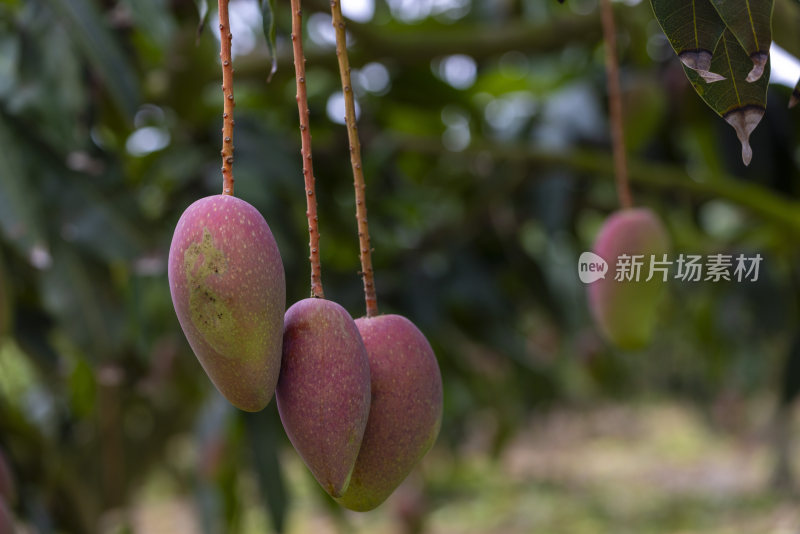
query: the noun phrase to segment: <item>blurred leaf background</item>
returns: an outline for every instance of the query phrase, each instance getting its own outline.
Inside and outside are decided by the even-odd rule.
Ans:
[[[240,414],[220,399],[188,348],[171,306],[165,263],[174,224],[192,200],[219,192],[220,71],[214,7],[199,38],[197,4],[189,0],[2,0],[0,12],[0,295],[11,319],[0,344],[0,440],[20,490],[13,509],[23,532],[198,532],[796,532],[800,517],[791,493],[773,493],[772,486],[791,487],[793,400],[800,385],[798,236],[800,232],[799,112],[785,110],[795,79],[778,84],[774,62],[766,116],[752,136],[753,163],[745,169],[734,132],[696,97],[646,1],[615,2],[628,147],[636,199],[660,213],[679,253],[759,253],[765,258],[757,283],[669,283],[653,345],[640,353],[621,353],[606,345],[591,323],[575,265],[607,214],[616,209],[609,143],[600,20],[595,0],[384,0],[343,3],[350,33],[380,310],[407,315],[425,332],[437,352],[445,383],[445,416],[439,443],[389,503],[369,515],[345,514],[317,489],[287,442],[273,403],[259,415]],[[308,295],[307,243],[287,2],[275,2],[278,70],[267,85],[271,65],[258,0],[231,0],[236,106],[236,193],[266,216],[286,264],[288,303]],[[305,2],[308,83],[322,236],[321,255],[327,295],[359,317],[363,312],[352,186],[328,3]],[[797,56],[797,5],[777,0],[774,38]]]

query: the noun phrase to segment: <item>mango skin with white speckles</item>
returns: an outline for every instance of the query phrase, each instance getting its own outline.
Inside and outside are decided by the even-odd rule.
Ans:
[[[372,396],[370,413],[361,447],[348,489],[336,502],[354,511],[369,511],[383,503],[400,484],[436,441],[441,425],[443,406],[443,392],[441,374],[434,352],[424,335],[410,320],[398,315],[382,315],[371,318],[360,318],[355,321],[367,349],[370,365]]]
[[[361,444],[370,408],[371,389],[369,362],[364,344],[353,320],[344,308],[334,302],[319,298],[309,298],[297,302],[287,310],[285,319],[282,369],[276,392],[277,405],[284,428],[291,442],[320,485],[333,497],[339,497],[347,487]]]
[[[645,347],[651,339],[656,322],[659,297],[664,283],[659,272],[655,272],[652,280],[648,282],[651,254],[658,261],[663,261],[663,255],[670,252],[670,243],[668,233],[659,219],[649,208],[629,208],[617,211],[608,217],[595,240],[593,251],[607,261],[609,267],[605,278],[591,283],[588,288],[589,306],[594,319],[605,337],[618,348],[626,350],[637,350]],[[623,254],[644,256],[639,281],[616,281],[615,277],[618,258]]]
[[[173,304],[184,334],[198,359],[216,388],[235,406],[244,411],[254,412],[263,409],[273,397],[280,370],[285,292],[285,274],[279,250],[268,225],[259,212],[247,202],[229,195],[217,195],[200,199],[188,207],[178,222],[170,248],[168,275]]]

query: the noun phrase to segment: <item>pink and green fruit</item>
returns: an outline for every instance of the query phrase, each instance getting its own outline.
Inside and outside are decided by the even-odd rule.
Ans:
[[[588,286],[588,296],[590,309],[597,325],[608,340],[621,349],[634,350],[642,348],[649,343],[656,322],[658,301],[664,283],[660,274],[656,271],[652,280],[647,283],[651,254],[658,261],[663,260],[663,255],[669,253],[670,244],[667,232],[658,218],[651,210],[644,208],[630,208],[615,212],[606,220],[595,241],[593,251],[608,262],[608,274]],[[623,255],[644,255],[639,279],[617,281],[614,277],[618,258]]]
[[[441,374],[433,350],[422,332],[409,320],[399,315],[384,315],[371,318],[359,318],[355,322],[366,346],[370,366],[372,397],[370,412],[362,444],[348,488],[337,501],[347,508],[358,511],[372,510],[386,500],[435,442],[441,425],[443,402]]]
[[[174,307],[184,333],[197,358],[218,390],[235,406],[246,411],[258,411],[264,408],[273,396],[279,375],[285,301],[285,275],[278,247],[267,223],[257,210],[247,202],[229,195],[217,195],[200,199],[187,208],[178,222],[169,252],[169,281]]]
[[[320,485],[333,497],[340,497],[347,487],[361,444],[370,408],[370,368],[366,350],[356,325],[346,310],[334,302],[318,298],[309,298],[297,302],[286,311],[284,328],[282,369],[276,392],[277,404],[282,423],[291,442]]]

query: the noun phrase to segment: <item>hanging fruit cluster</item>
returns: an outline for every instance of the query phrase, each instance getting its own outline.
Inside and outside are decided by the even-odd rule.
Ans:
[[[292,0],[292,35],[309,236],[312,296],[294,304],[285,312],[285,276],[280,254],[267,222],[253,206],[233,196],[233,84],[227,0],[219,0],[223,86],[222,194],[200,199],[187,208],[177,224],[169,253],[169,280],[174,307],[183,330],[197,358],[218,390],[234,405],[245,411],[263,410],[275,393],[280,418],[291,442],[320,485],[343,506],[363,512],[377,507],[389,496],[436,441],[442,419],[442,381],[435,355],[424,335],[407,319],[397,315],[378,315],[366,212],[365,189],[341,7],[337,0],[331,4],[347,118],[347,127],[354,178],[360,251],[368,315],[355,321],[342,306],[324,298],[321,276],[318,222],[302,39],[302,18],[299,0]]]

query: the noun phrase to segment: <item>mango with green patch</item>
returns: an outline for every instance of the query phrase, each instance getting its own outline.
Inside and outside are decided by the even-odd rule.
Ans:
[[[608,217],[595,240],[593,251],[609,264],[607,276],[592,283],[588,286],[588,298],[591,312],[596,323],[606,338],[619,348],[629,350],[642,349],[651,339],[657,316],[657,308],[663,284],[663,275],[657,270],[649,283],[651,254],[656,261],[662,261],[670,249],[669,237],[658,217],[648,208],[630,208],[617,211]],[[618,259],[623,255],[628,255],[632,266],[635,256],[642,256],[636,260],[642,263],[637,282],[634,272],[626,268],[626,274],[631,272],[633,280],[615,280]]]
[[[363,341],[353,320],[344,308],[334,302],[320,298],[309,298],[297,302],[287,310],[285,318],[282,368],[276,392],[277,405],[282,423],[291,442],[320,485],[333,497],[340,497],[347,488],[362,441],[370,409],[370,366]]]
[[[363,340],[369,357],[372,398],[367,426],[349,486],[337,501],[344,506],[355,511],[373,510],[389,497],[436,441],[441,425],[443,405],[442,379],[435,355],[425,336],[410,320],[398,315],[381,315],[373,318],[364,317],[355,321]]]
[[[170,248],[168,274],[173,303],[181,326],[195,354],[211,380],[222,394],[236,407],[251,412],[262,410],[273,396],[280,369],[285,291],[285,275],[278,247],[267,223],[255,208],[243,200],[227,195],[217,195],[200,199],[187,208],[178,222]]]

